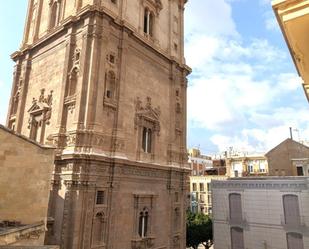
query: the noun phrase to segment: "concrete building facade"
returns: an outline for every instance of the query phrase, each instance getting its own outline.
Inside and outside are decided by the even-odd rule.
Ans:
[[[233,178],[223,181],[212,181],[213,207],[214,241],[215,249],[263,249],[267,248],[276,249],[302,249],[309,248],[309,179],[306,177],[269,177],[245,178]]]
[[[46,243],[60,245],[62,249],[162,248],[185,248],[185,201],[187,197],[187,176],[189,171],[186,147],[186,100],[187,76],[191,70],[185,65],[184,52],[184,9],[186,0],[78,0],[74,1],[58,0],[29,0],[29,4],[22,47],[11,56],[16,63],[7,121],[9,127],[43,144],[48,143],[57,146],[49,209],[49,215],[54,221],[50,226]]]

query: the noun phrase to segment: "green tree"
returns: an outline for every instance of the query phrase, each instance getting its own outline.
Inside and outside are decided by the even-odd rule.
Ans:
[[[207,249],[212,245],[207,241],[212,241],[213,234],[212,229],[212,222],[211,218],[207,215],[200,213],[195,214],[188,210],[187,215],[187,219],[186,230],[187,234],[186,243],[187,247],[192,247],[196,249],[198,248],[199,244],[203,244],[205,248],[206,249]]]

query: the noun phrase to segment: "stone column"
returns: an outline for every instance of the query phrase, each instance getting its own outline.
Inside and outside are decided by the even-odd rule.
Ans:
[[[101,23],[102,19],[99,15],[95,14],[93,18],[93,27],[90,37],[89,45],[91,48],[89,66],[88,79],[86,107],[85,122],[86,129],[90,130],[94,130],[96,126],[100,126],[101,124],[95,122],[96,111],[98,94],[99,75],[100,69],[101,71],[100,64],[102,40],[101,31],[102,33],[102,27]]]
[[[11,124],[10,123],[10,120],[13,114],[13,109],[15,104],[14,103],[14,97],[18,89],[19,82],[21,71],[21,61],[19,60],[17,60],[17,62],[14,68],[13,79],[13,85],[12,87],[10,100],[7,115],[7,119],[6,124],[9,128],[13,128],[8,126]],[[19,100],[20,102],[20,99]]]
[[[25,57],[23,61],[22,68],[22,72],[21,76],[23,80],[23,84],[21,88],[20,99],[19,105],[18,108],[16,115],[16,130],[18,133],[22,133],[22,128],[25,112],[25,105],[28,91],[29,77],[31,69],[31,58],[29,54],[29,52]]]

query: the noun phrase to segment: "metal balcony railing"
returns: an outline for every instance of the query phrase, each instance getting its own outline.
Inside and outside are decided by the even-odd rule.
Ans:
[[[230,226],[237,226],[243,228],[244,228],[248,226],[248,222],[247,215],[246,213],[242,213],[242,214],[235,216],[237,215],[232,216],[231,217],[229,213],[227,216],[227,222],[228,222]]]
[[[300,232],[309,231],[309,216],[288,216],[282,215],[280,216],[281,220],[281,224],[284,228],[285,230],[290,231],[298,231]]]

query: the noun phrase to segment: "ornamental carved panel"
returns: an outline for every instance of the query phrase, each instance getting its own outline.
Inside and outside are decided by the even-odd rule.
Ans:
[[[135,130],[139,127],[145,126],[146,127],[151,127],[159,136],[160,130],[160,124],[159,120],[161,112],[160,107],[153,107],[152,103],[152,99],[149,97],[146,98],[146,103],[142,102],[138,96],[135,102],[135,108],[136,112],[135,117]]]

